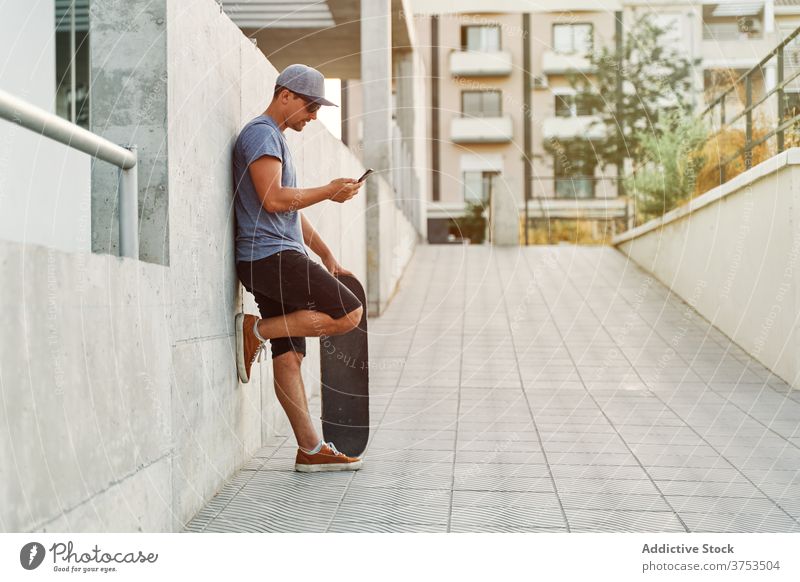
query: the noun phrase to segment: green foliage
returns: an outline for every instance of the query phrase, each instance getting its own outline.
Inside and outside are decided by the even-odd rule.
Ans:
[[[661,116],[671,110],[686,109],[692,98],[692,68],[698,65],[700,60],[691,61],[675,50],[667,47],[663,37],[667,30],[652,23],[647,14],[642,14],[624,32],[622,50],[619,54],[615,46],[604,46],[587,56],[594,69],[590,75],[571,73],[568,78],[578,97],[590,103],[606,129],[607,139],[592,142],[591,154],[599,165],[616,165],[628,157],[639,162],[639,143],[643,131],[656,127]],[[623,88],[618,112],[617,96],[617,74],[621,72]]]
[[[450,233],[459,238],[470,239],[471,243],[476,244],[480,244],[484,241],[486,229],[486,220],[483,215],[484,209],[484,205],[478,202],[470,201],[467,205],[466,211],[464,215],[460,217],[451,219]]]
[[[662,215],[690,199],[695,191],[698,173],[706,162],[702,149],[708,137],[707,129],[696,119],[678,110],[674,110],[661,115],[658,121],[651,130],[637,132],[637,140],[640,157],[649,161],[625,179],[625,190],[632,194],[636,201],[637,219],[644,221]]]

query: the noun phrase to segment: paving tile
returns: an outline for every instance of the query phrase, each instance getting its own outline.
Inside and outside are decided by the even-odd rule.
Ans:
[[[453,490],[478,490],[501,491],[554,491],[553,482],[549,477],[517,477],[474,475],[470,475],[453,480],[452,486]]]
[[[712,497],[727,497],[750,498],[761,494],[757,488],[748,482],[742,482],[736,481],[727,483],[713,482],[681,481],[669,481],[657,480],[655,482],[664,495],[678,495]]]
[[[561,479],[555,478],[556,489],[560,494],[575,493],[592,495],[597,494],[655,495],[661,494],[652,481],[645,479],[610,479],[606,478],[598,479],[566,478]]]
[[[450,524],[451,531],[503,531],[507,530],[520,531],[528,530],[532,531],[538,528],[552,529],[567,528],[561,509],[557,507],[499,506],[486,506],[464,505],[466,506],[453,506]]]
[[[412,475],[419,476],[423,475],[442,476],[450,477],[453,473],[453,467],[452,463],[410,462],[370,459],[369,463],[365,463],[359,472],[363,474],[398,475]]]
[[[451,498],[451,489],[400,489],[389,487],[382,488],[378,487],[366,487],[355,484],[348,488],[342,502],[381,505],[389,504],[412,505],[439,505],[449,503]]]
[[[748,533],[755,533],[782,532],[787,533],[800,532],[800,523],[796,520],[777,512],[772,512],[760,515],[756,514],[699,513],[680,512],[681,517],[691,532]]]
[[[677,513],[687,512],[696,513],[722,514],[763,515],[774,512],[783,513],[775,502],[764,496],[757,496],[752,498],[712,497],[678,496],[670,495],[665,498]]]
[[[505,507],[560,508],[559,497],[553,492],[511,491],[489,491],[455,490],[452,497],[452,507],[465,506]]]
[[[633,495],[621,493],[591,493],[583,492],[579,493],[571,492],[571,493],[560,491],[559,495],[564,509],[589,509],[612,510],[643,511],[671,511],[672,509],[661,495]]]
[[[387,487],[401,489],[450,489],[452,484],[452,476],[438,476],[423,474],[383,474],[364,472],[359,471],[355,475],[351,484],[363,487]]]
[[[260,502],[255,504],[248,500],[235,499],[204,529],[209,532],[230,531],[257,532],[324,532],[332,517],[335,507],[317,504],[285,504]]]
[[[568,479],[572,478],[587,479],[647,479],[648,475],[641,467],[629,465],[564,465],[551,463],[551,469],[553,474],[556,479]]]
[[[565,509],[571,532],[683,532],[688,531],[673,512],[653,512],[613,510]]]
[[[449,504],[431,505],[385,504],[374,504],[352,503],[346,501],[341,504],[333,520],[338,522],[347,521],[381,521],[394,524],[446,524],[450,510]]]
[[[447,524],[429,524],[389,523],[382,521],[333,521],[326,531],[333,533],[436,533],[438,532],[443,533],[447,531]]]
[[[516,477],[549,477],[550,470],[547,464],[520,464],[498,463],[456,463],[453,473],[456,479],[461,479],[473,476]]]
[[[459,450],[456,454],[456,463],[496,463],[529,464],[531,463],[542,464],[546,461],[543,453],[536,451],[522,451],[510,450],[488,451],[479,451]]]

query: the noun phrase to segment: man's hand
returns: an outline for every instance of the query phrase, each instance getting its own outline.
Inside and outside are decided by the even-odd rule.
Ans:
[[[348,270],[344,269],[336,260],[332,253],[320,258],[324,265],[332,275],[336,276],[341,275],[349,275],[353,276],[353,273]]]
[[[352,198],[358,191],[363,183],[350,178],[338,178],[330,181],[330,186],[332,186],[333,192],[330,197],[331,201],[342,203]]]

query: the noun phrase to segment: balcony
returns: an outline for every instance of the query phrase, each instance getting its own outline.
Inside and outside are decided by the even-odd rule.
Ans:
[[[512,70],[512,61],[510,52],[506,51],[483,52],[475,51],[453,51],[450,55],[450,69],[451,75],[455,77],[468,76],[478,77],[501,76],[507,76],[511,74]]]
[[[564,74],[568,72],[578,72],[589,73],[595,69],[585,54],[577,53],[560,53],[553,51],[544,51],[542,58],[542,68],[544,73],[548,75]]]
[[[548,140],[553,139],[564,140],[578,138],[583,138],[591,140],[598,140],[606,137],[606,125],[599,123],[602,120],[596,115],[586,115],[582,116],[562,117],[553,117],[544,120],[542,128],[544,138]]]
[[[451,141],[455,143],[507,143],[513,139],[513,129],[511,117],[506,115],[497,117],[454,117],[451,122]]]

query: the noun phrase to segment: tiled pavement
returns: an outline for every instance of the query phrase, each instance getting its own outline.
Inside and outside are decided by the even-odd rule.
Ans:
[[[612,248],[560,246],[517,249],[420,245],[385,316],[370,321],[372,438],[361,470],[354,473],[300,474],[293,472],[294,438],[284,438],[261,450],[187,526],[187,531],[360,532],[531,531],[800,532],[800,396],[665,288]],[[319,399],[312,400],[313,415],[319,417]]]

